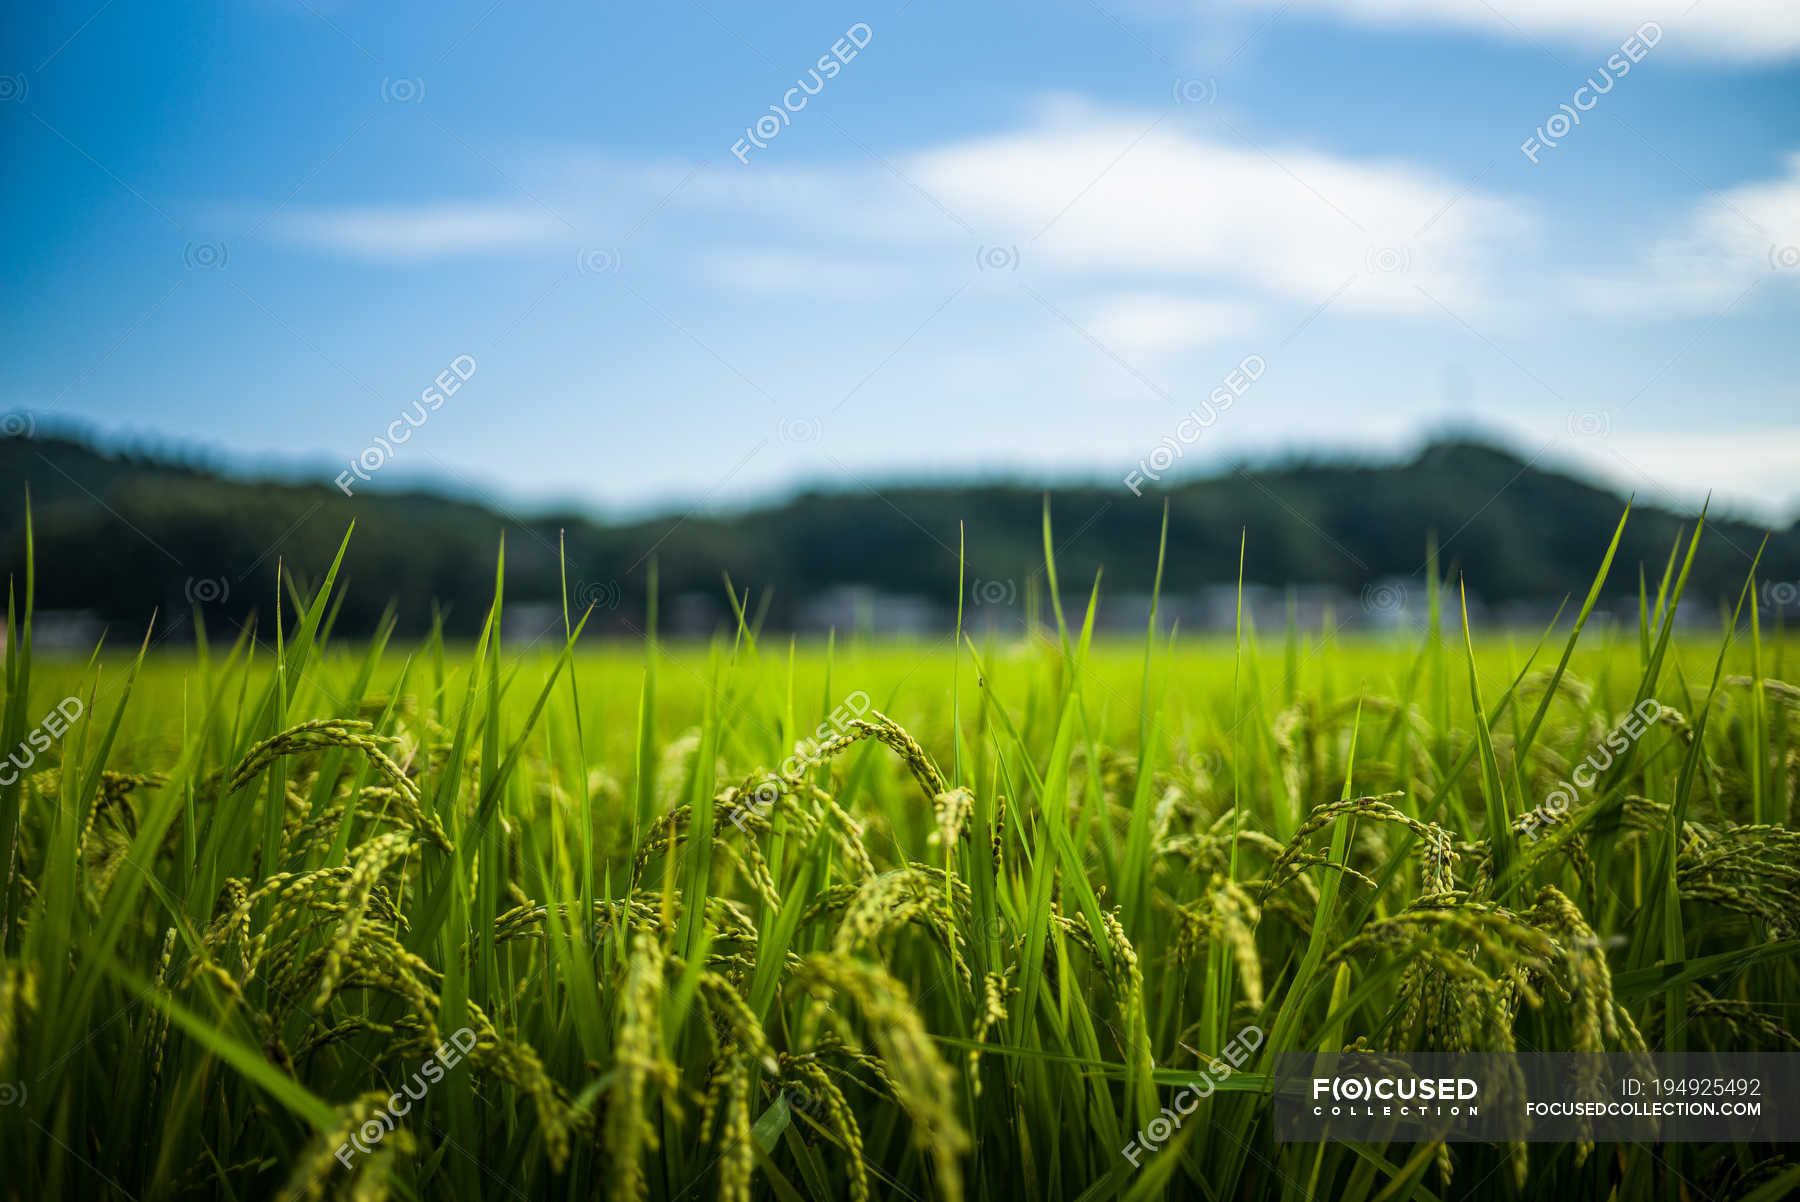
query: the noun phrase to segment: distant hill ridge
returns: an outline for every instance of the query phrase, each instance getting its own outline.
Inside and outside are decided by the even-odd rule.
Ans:
[[[261,481],[181,454],[104,452],[76,437],[43,434],[0,439],[0,552],[12,577],[22,574],[26,489],[33,500],[40,608],[89,611],[111,624],[142,624],[155,611],[179,625],[196,605],[218,627],[272,611],[278,560],[305,580],[321,575],[352,519],[357,523],[345,569],[350,585],[336,628],[349,635],[372,631],[391,601],[403,635],[428,630],[436,602],[452,634],[475,630],[491,598],[495,552],[505,534],[508,604],[554,603],[559,594],[558,537],[566,544],[571,604],[596,607],[596,627],[621,634],[643,628],[652,564],[665,628],[705,629],[725,615],[724,574],[776,630],[838,624],[859,612],[918,628],[951,611],[957,595],[959,522],[967,533],[966,598],[988,620],[1023,608],[1042,588],[1042,490],[1005,484],[933,484],[844,492],[810,492],[741,513],[680,515],[609,525],[572,512],[508,516],[469,500],[422,492],[344,494],[332,484]],[[1163,587],[1172,604],[1236,580],[1240,532],[1246,534],[1245,579],[1252,584],[1302,587],[1360,600],[1371,620],[1389,620],[1407,580],[1419,578],[1431,534],[1442,544],[1442,563],[1489,605],[1552,599],[1586,590],[1625,503],[1613,490],[1529,464],[1504,449],[1468,440],[1443,440],[1397,463],[1291,462],[1175,482],[1164,491],[1082,485],[1051,490],[1058,573],[1063,589],[1084,594],[1103,565],[1105,595],[1121,600],[1150,590],[1164,498],[1169,502],[1169,548]],[[1735,598],[1765,531],[1742,521],[1709,519],[1689,591],[1698,604]],[[1607,589],[1614,599],[1634,594],[1641,568],[1654,586],[1688,517],[1642,504],[1635,508]],[[1760,571],[1766,601],[1790,602],[1800,575],[1800,523],[1770,534]]]

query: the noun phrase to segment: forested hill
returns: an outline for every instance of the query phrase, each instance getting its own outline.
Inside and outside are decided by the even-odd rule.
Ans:
[[[565,540],[571,596],[577,607],[597,606],[596,627],[617,634],[641,628],[653,563],[665,628],[700,630],[727,614],[723,577],[750,594],[771,628],[816,628],[860,609],[913,629],[941,622],[957,598],[959,522],[966,528],[968,599],[998,612],[1042,590],[1042,491],[1033,487],[988,484],[804,493],[784,502],[730,515],[682,514],[611,526],[574,513],[504,514],[460,498],[367,491],[349,499],[328,481],[306,484],[257,480],[165,455],[105,452],[72,438],[43,436],[0,440],[0,532],[8,574],[22,579],[27,488],[35,515],[39,608],[90,612],[100,621],[139,629],[154,611],[180,622],[198,605],[220,627],[272,610],[278,561],[307,581],[322,575],[351,520],[357,522],[345,569],[350,585],[336,628],[347,635],[370,631],[391,602],[404,635],[428,629],[435,602],[456,634],[476,629],[492,595],[495,553],[505,533],[508,603],[551,603],[559,593],[558,537]],[[1089,484],[1053,489],[1051,501],[1061,587],[1084,595],[1103,564],[1105,595],[1117,601],[1150,590],[1164,497],[1171,507],[1164,591],[1172,606],[1236,579],[1240,531],[1247,533],[1246,580],[1389,607],[1401,580],[1419,579],[1430,535],[1437,534],[1445,562],[1487,606],[1556,599],[1586,589],[1625,503],[1611,489],[1529,465],[1509,452],[1465,440],[1435,443],[1404,463],[1297,462],[1236,470],[1143,493]],[[1736,596],[1765,530],[1741,522],[1710,519],[1689,587],[1700,611]],[[1643,506],[1635,508],[1608,590],[1619,601],[1635,593],[1641,566],[1654,587],[1689,516]],[[1760,573],[1766,600],[1786,601],[1800,575],[1800,524],[1771,533]]]

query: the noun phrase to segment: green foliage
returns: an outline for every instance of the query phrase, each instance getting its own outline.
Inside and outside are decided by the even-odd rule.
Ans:
[[[1690,650],[1671,628],[1690,562],[1646,605],[1643,631],[1582,631],[1605,570],[1573,623],[1527,650],[1439,624],[1417,644],[1289,635],[1271,652],[1245,623],[1235,640],[1108,642],[1058,599],[1052,637],[778,648],[749,612],[710,646],[579,649],[579,604],[548,646],[503,647],[498,568],[484,570],[490,602],[472,645],[343,643],[332,622],[363,531],[291,561],[322,581],[225,650],[141,652],[127,667],[29,655],[34,576],[14,582],[0,730],[21,739],[65,696],[84,712],[0,799],[8,868],[0,887],[0,1198],[475,1197],[676,1199],[1510,1197],[1780,1197],[1796,1173],[1759,1147],[1687,1148],[1676,1165],[1650,1148],[1278,1145],[1270,1133],[1264,1061],[1229,1079],[1160,1149],[1132,1159],[1123,1150],[1160,1106],[1247,1024],[1270,1033],[1260,1052],[1355,1046],[1438,1049],[1794,1048],[1786,1010],[1800,993],[1800,834],[1788,827],[1796,784],[1790,642],[1732,625]],[[1665,714],[1566,811],[1526,820],[1645,696]],[[397,1117],[377,1118],[446,1046],[465,1050]],[[1045,508],[1038,511],[1047,577],[1071,579]],[[1630,557],[1614,513],[1587,554]],[[1184,554],[1171,501],[1163,580]]]
[[[222,631],[272,611],[278,564],[287,563],[313,589],[352,519],[359,530],[343,570],[356,586],[342,597],[335,629],[362,637],[380,630],[391,606],[402,636],[424,636],[440,607],[450,635],[476,636],[492,599],[490,554],[499,536],[508,536],[508,586],[516,605],[600,604],[589,630],[635,637],[647,629],[653,548],[661,598],[686,601],[679,626],[730,629],[734,617],[719,588],[722,573],[752,594],[769,630],[801,626],[807,604],[846,583],[931,600],[948,629],[958,597],[985,581],[1022,597],[1041,574],[1039,489],[1009,484],[906,486],[804,495],[739,514],[690,513],[605,525],[576,513],[538,514],[459,494],[400,493],[358,483],[351,498],[332,485],[244,479],[159,458],[101,454],[74,440],[0,440],[0,566],[17,576],[23,569],[23,485],[36,500],[39,542],[60,549],[54,572],[44,572],[38,599],[43,610],[91,610],[135,633],[158,611],[165,627],[185,624],[201,580],[207,620]],[[1154,493],[1136,498],[1115,482],[1059,489],[1053,499],[1063,580],[1080,588],[1105,566],[1112,597],[1149,594],[1160,563],[1164,601],[1238,581],[1239,537],[1249,531],[1242,576],[1248,584],[1319,584],[1357,597],[1386,577],[1417,577],[1431,532],[1456,536],[1443,573],[1489,604],[1559,598],[1588,577],[1618,518],[1621,500],[1610,492],[1479,444],[1445,441],[1396,466],[1319,462],[1268,466],[1170,484],[1166,514]],[[1754,548],[1762,534],[1743,522],[1717,521],[1693,568],[1690,594],[1706,605],[1735,597],[1744,570],[1739,548]],[[1625,564],[1660,563],[1684,519],[1640,505],[1618,548]],[[1800,578],[1800,526],[1774,535],[1764,560],[1771,580]],[[1631,595],[1629,573],[1608,586],[1610,607]],[[994,610],[967,613],[964,628],[982,630]]]

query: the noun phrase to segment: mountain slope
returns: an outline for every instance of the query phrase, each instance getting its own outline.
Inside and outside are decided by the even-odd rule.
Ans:
[[[1041,492],[1020,485],[898,486],[876,492],[813,492],[742,514],[672,516],[622,525],[601,525],[578,515],[507,516],[468,501],[421,493],[344,495],[332,485],[254,480],[161,455],[108,453],[67,437],[0,440],[0,556],[13,576],[22,573],[25,490],[31,494],[39,548],[38,601],[45,609],[87,609],[114,623],[143,623],[154,610],[176,623],[198,602],[211,623],[243,623],[254,610],[272,611],[278,560],[306,580],[323,571],[350,521],[357,523],[345,571],[353,582],[337,628],[351,634],[371,631],[391,600],[405,634],[428,628],[436,601],[453,633],[475,630],[491,594],[494,551],[506,535],[509,600],[550,602],[558,595],[558,535],[565,539],[574,603],[596,605],[599,627],[625,633],[642,626],[650,567],[656,563],[665,617],[704,627],[725,614],[722,574],[754,593],[775,628],[815,625],[844,610],[842,585],[954,605],[960,521],[968,539],[967,578],[981,600],[1017,605],[1042,581]],[[1111,598],[1149,590],[1164,498],[1171,507],[1165,591],[1175,597],[1235,581],[1240,533],[1247,535],[1246,579],[1254,584],[1320,586],[1355,598],[1389,578],[1419,576],[1433,531],[1443,546],[1443,562],[1489,603],[1555,598],[1585,589],[1625,502],[1606,488],[1530,465],[1490,445],[1437,442],[1403,463],[1294,462],[1182,482],[1163,493],[1088,486],[1056,489],[1051,498],[1063,587],[1084,593],[1102,564]],[[1740,521],[1710,523],[1689,590],[1700,607],[1735,595],[1764,532]],[[1617,598],[1634,592],[1640,565],[1654,586],[1686,517],[1642,506],[1635,511],[1608,590]],[[1800,578],[1800,526],[1771,535],[1761,576],[1778,582]]]

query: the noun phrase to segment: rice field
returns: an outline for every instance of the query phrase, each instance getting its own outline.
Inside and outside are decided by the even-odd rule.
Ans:
[[[1269,1122],[1268,1057],[1307,1049],[1793,1050],[1800,916],[1794,640],[1758,623],[1751,564],[1737,609],[1674,620],[1698,530],[1658,565],[1617,564],[1606,546],[1547,632],[1468,631],[1455,586],[1433,569],[1421,628],[1382,639],[1289,628],[1198,639],[1154,624],[1129,645],[1091,636],[1090,581],[1061,581],[1047,552],[1043,593],[1056,602],[1035,637],[801,644],[760,631],[737,594],[738,626],[707,645],[594,646],[577,640],[583,614],[531,647],[502,642],[503,565],[486,633],[473,645],[334,640],[335,568],[294,589],[280,617],[179,649],[109,644],[89,662],[31,655],[31,581],[12,582],[0,758],[0,1194],[7,1198],[1086,1199],[1783,1198],[1800,1183],[1780,1148],[1714,1145],[1325,1145],[1276,1142]],[[1588,622],[1605,578],[1639,581],[1637,624]],[[1174,1127],[1151,1127],[1173,1095],[1206,1082],[1208,1095]]]

